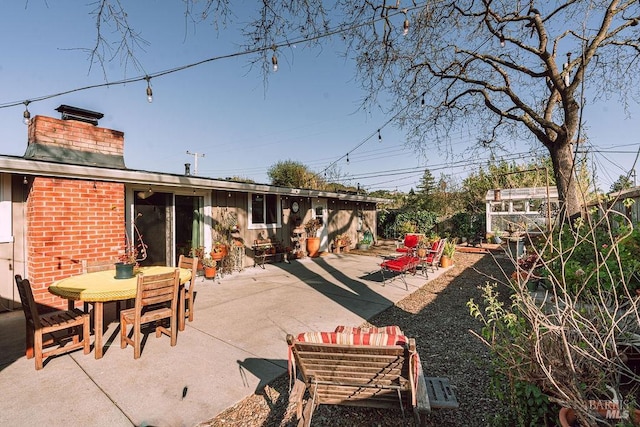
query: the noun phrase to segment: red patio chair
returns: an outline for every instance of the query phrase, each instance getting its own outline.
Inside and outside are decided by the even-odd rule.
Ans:
[[[399,275],[408,291],[408,285],[405,278],[405,274],[408,272],[415,276],[417,267],[420,263],[420,258],[412,255],[404,255],[397,258],[387,259],[380,264],[383,281],[382,287],[386,285],[386,280],[384,274],[385,271],[396,273],[400,273]]]
[[[404,253],[409,254],[414,254],[419,243],[423,235],[419,234],[409,233],[406,234],[403,242],[403,246],[396,248],[396,252]]]

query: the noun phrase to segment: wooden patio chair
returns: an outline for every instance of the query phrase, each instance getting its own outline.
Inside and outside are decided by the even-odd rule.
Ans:
[[[32,289],[28,280],[16,274],[15,279],[19,293],[26,322],[26,349],[25,354],[28,359],[35,357],[35,370],[43,369],[45,358],[69,352],[83,347],[85,355],[90,352],[90,316],[78,309],[63,311],[57,311],[44,314],[39,314],[33,295]],[[45,350],[55,344],[56,348]]]
[[[418,424],[425,419],[425,415],[435,408],[458,408],[458,402],[447,378],[425,377],[414,339],[405,337],[396,325],[382,328],[360,328],[338,327],[335,332],[320,332],[302,333],[295,337],[289,334],[286,339],[289,347],[290,403],[296,404],[296,414],[299,421],[298,426],[310,426],[314,410],[322,404],[384,408],[399,408],[404,419],[406,411],[411,411]],[[308,402],[302,404],[306,392]]]
[[[180,287],[179,296],[179,312],[178,325],[179,331],[183,331],[185,328],[185,319],[188,318],[189,322],[193,322],[194,314],[195,284],[198,265],[198,258],[196,257],[190,258],[180,254],[178,265],[178,267],[191,270],[191,280]]]
[[[128,343],[134,347],[134,360],[141,356],[141,345],[142,325],[152,322],[156,322],[156,337],[160,337],[163,333],[171,337],[171,346],[175,346],[177,342],[177,322],[178,312],[177,308],[179,284],[179,268],[171,273],[151,275],[138,274],[137,291],[134,308],[122,310],[120,314],[121,348],[125,349]],[[127,332],[128,324],[133,326],[133,338],[129,338]],[[165,327],[161,322],[165,319],[169,319],[169,328]]]
[[[447,240],[446,238],[442,238],[437,241],[433,243],[432,247],[427,252],[426,256],[420,259],[420,263],[422,271],[425,276],[427,275],[427,267],[434,273],[439,267],[440,261],[443,253],[445,244]]]

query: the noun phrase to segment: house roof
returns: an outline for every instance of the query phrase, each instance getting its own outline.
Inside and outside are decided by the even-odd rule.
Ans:
[[[357,194],[350,194],[318,190],[283,187],[264,184],[241,183],[229,180],[225,180],[188,175],[181,175],[139,170],[115,168],[85,165],[78,165],[32,159],[15,156],[0,155],[0,172],[29,175],[79,179],[91,179],[129,184],[133,184],[187,188],[275,194],[296,197],[332,198],[341,200],[374,203],[387,203],[388,199],[371,197]]]
[[[502,200],[515,200],[538,199],[545,199],[547,196],[547,187],[525,187],[521,188],[501,189],[492,189],[487,191],[485,198],[486,201],[495,201],[495,192],[499,191],[501,201]],[[558,199],[558,192],[556,186],[549,186],[549,199]]]

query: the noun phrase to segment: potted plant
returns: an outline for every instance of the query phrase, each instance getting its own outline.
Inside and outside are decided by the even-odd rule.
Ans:
[[[213,259],[217,261],[219,261],[223,259],[227,254],[227,245],[220,241],[216,241],[213,246],[210,254]]]
[[[193,258],[193,257],[197,257],[198,259],[198,270],[202,270],[203,268],[202,260],[204,257],[204,247],[200,246],[201,247],[194,247],[190,249],[189,256]]]
[[[426,257],[428,252],[431,248],[431,243],[430,239],[425,236],[422,236],[418,242],[416,249],[417,256],[420,258],[424,258]]]
[[[126,279],[134,277],[134,269],[138,264],[139,261],[143,261],[147,257],[146,246],[137,228],[134,223],[134,231],[138,239],[139,243],[136,245],[132,242],[127,234],[125,234],[125,245],[123,254],[119,256],[117,261],[115,264],[116,272],[115,279]]]
[[[320,239],[317,235],[318,230],[321,228],[322,224],[317,218],[313,218],[306,223],[304,227],[307,234],[307,251],[310,257],[317,257],[319,254],[320,243]]]
[[[362,238],[357,245],[359,250],[368,250],[370,246],[373,242],[373,235],[370,230],[366,230],[364,233]]]
[[[454,257],[456,249],[456,244],[455,240],[447,240],[444,245],[442,256],[440,262],[442,267],[446,268],[453,264]]]
[[[209,256],[207,256],[202,259],[203,270],[204,269],[205,278],[210,279],[214,278],[216,273],[216,267],[217,263],[214,259]]]
[[[339,251],[343,251],[348,252],[350,248],[351,243],[351,239],[347,233],[343,233],[336,236],[334,240],[334,245],[336,254],[341,252]]]

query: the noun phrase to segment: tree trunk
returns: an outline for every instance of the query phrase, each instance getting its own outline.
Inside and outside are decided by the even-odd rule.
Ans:
[[[554,170],[554,174],[558,191],[558,195],[560,202],[560,210],[559,214],[562,221],[576,218],[580,216],[582,212],[582,204],[579,195],[579,188],[577,180],[573,155],[570,143],[560,143],[557,142],[549,148],[550,155]]]

